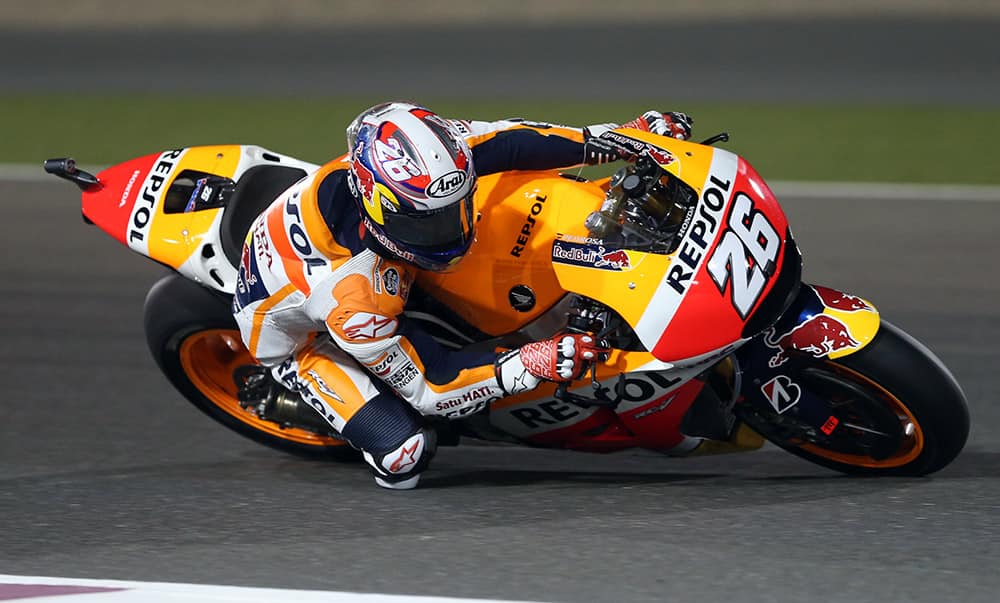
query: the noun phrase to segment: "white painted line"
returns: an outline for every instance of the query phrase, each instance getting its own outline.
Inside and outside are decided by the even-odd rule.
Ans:
[[[124,581],[6,575],[0,575],[0,600],[26,600],[30,603],[49,603],[75,601],[97,603],[218,603],[222,602],[273,603],[448,603],[532,603],[499,600],[345,592],[239,587],[174,583]]]
[[[778,198],[791,197],[804,199],[845,200],[866,200],[880,201],[903,200],[907,201],[920,200],[968,202],[1000,202],[1000,186],[980,185],[895,183],[830,182],[820,181],[774,181],[768,183]],[[13,182],[56,182],[56,177],[45,173],[40,164],[0,164],[0,181]],[[80,165],[82,169],[96,174],[107,166]]]

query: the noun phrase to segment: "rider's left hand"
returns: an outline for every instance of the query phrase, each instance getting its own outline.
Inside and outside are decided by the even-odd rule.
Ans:
[[[654,110],[650,110],[633,120],[623,124],[622,127],[638,129],[683,140],[687,140],[691,137],[693,121],[687,114],[680,112],[669,112],[663,113]]]

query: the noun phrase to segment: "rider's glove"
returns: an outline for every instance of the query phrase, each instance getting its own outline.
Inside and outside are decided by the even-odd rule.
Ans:
[[[693,119],[681,112],[669,112],[663,113],[654,110],[650,110],[633,120],[623,124],[622,127],[636,129],[687,141],[691,137],[692,131]]]
[[[500,356],[495,365],[498,382],[507,395],[511,395],[534,389],[542,381],[569,382],[579,378],[585,373],[590,364],[605,357],[610,350],[603,342],[596,341],[592,335],[564,333],[545,340],[527,344],[518,349],[509,351]]]
[[[641,144],[625,139],[609,131],[619,127],[614,124],[595,124],[584,128],[584,147],[585,153],[584,162],[589,165],[601,164],[619,160],[634,161],[641,150]],[[678,112],[662,113],[651,109],[639,117],[621,125],[620,127],[632,128],[685,140],[690,138],[693,119],[684,113]]]

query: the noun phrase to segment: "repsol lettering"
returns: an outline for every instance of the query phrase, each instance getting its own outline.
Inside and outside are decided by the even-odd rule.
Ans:
[[[516,257],[520,257],[528,242],[533,229],[537,222],[536,217],[543,211],[547,196],[541,195],[535,195],[535,201],[531,206],[516,240],[517,244],[511,248],[510,255]]]
[[[303,395],[303,399],[331,425],[336,428],[337,426],[337,417],[318,399],[311,395]]]
[[[690,283],[709,246],[713,242],[719,227],[719,215],[725,207],[732,181],[723,181],[713,174],[710,178],[710,186],[705,190],[692,223],[678,249],[675,260],[667,274],[666,283],[679,294],[684,294]]]
[[[581,413],[568,404],[554,400],[539,403],[536,407],[525,407],[512,410],[510,414],[527,427],[533,429],[544,426],[557,424],[577,416]]]
[[[293,217],[295,221],[289,228],[288,232],[290,241],[295,249],[302,255],[307,256],[312,254],[312,248],[303,228],[299,208],[296,201],[298,196],[292,196],[286,203],[286,214]]]
[[[623,401],[631,403],[649,401],[664,390],[671,388],[681,382],[680,378],[668,377],[656,372],[636,373],[631,377],[625,379],[622,394]],[[614,381],[609,386],[603,384],[593,392],[598,399],[612,399],[615,395],[613,389]]]
[[[288,231],[289,240],[296,251],[303,256],[305,256],[303,260],[307,274],[311,275],[312,269],[321,267],[326,265],[326,261],[320,258],[314,257],[307,257],[313,255],[313,250],[310,242],[302,224],[301,216],[298,201],[298,194],[294,194],[285,204],[285,210],[287,215],[291,216],[295,220],[289,228]]]
[[[136,243],[144,241],[147,228],[151,220],[158,194],[183,151],[179,149],[162,154],[151,170],[144,183],[141,191],[136,201],[136,207],[132,215],[129,233],[129,243]]]

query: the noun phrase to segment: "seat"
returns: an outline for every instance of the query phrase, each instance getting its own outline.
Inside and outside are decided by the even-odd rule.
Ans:
[[[307,174],[303,169],[286,166],[260,165],[248,169],[235,185],[235,189],[227,204],[220,227],[220,235],[223,252],[233,266],[238,266],[244,241],[252,223],[273,201],[280,194]]]

